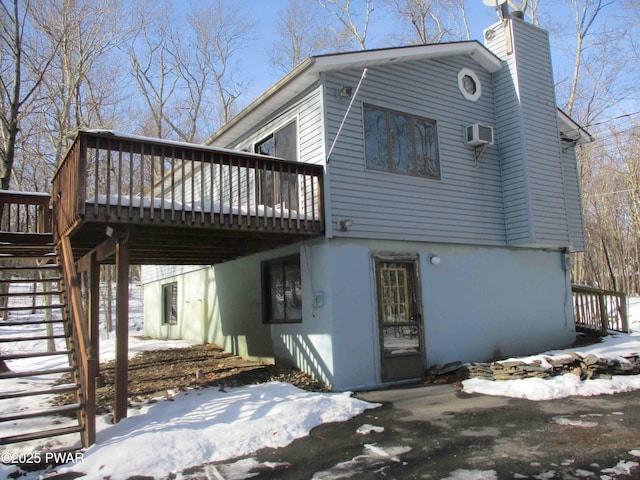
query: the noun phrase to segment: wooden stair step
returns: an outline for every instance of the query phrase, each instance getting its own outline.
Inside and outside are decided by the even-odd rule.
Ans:
[[[59,339],[66,338],[66,335],[62,334],[57,334],[55,335],[45,335],[22,337],[0,337],[0,343],[22,342],[29,341],[35,341],[55,339]]]
[[[38,320],[10,321],[0,320],[0,327],[7,326],[13,327],[17,326],[30,325],[44,325],[56,323],[62,323],[66,322],[66,319],[54,319],[50,320]]]
[[[68,367],[62,367],[50,369],[18,372],[8,371],[10,372],[0,372],[0,380],[4,379],[15,378],[20,378],[45,375],[65,373],[72,373],[75,369],[70,366]]]
[[[5,266],[7,265],[0,266],[0,271],[22,271],[45,270],[53,270],[60,269],[59,265],[55,264],[44,264],[46,265],[24,266],[25,265],[19,266]]]
[[[52,246],[48,245],[44,245],[40,246],[25,246],[25,248],[31,247],[31,250],[17,250],[10,252],[0,253],[0,260],[4,258],[18,258],[22,259],[27,258],[39,259],[46,258],[56,258],[56,254],[53,250]],[[2,247],[0,244],[0,252],[3,252]]]
[[[77,384],[66,384],[62,385],[56,385],[52,387],[47,389],[33,390],[25,390],[14,392],[10,392],[0,393],[0,400],[20,398],[36,396],[43,395],[55,395],[67,393],[75,391],[79,388]]]
[[[53,290],[48,292],[42,291],[30,292],[26,291],[24,292],[14,292],[0,293],[0,298],[5,297],[9,298],[18,297],[46,296],[50,295],[54,296],[58,296],[64,293],[63,291],[59,290]]]
[[[0,232],[0,242],[2,247],[6,247],[8,249],[12,247],[22,247],[47,246],[54,247],[52,233],[33,233],[11,232]]]
[[[0,307],[0,312],[5,311],[18,311],[41,310],[45,310],[56,309],[61,308],[65,306],[64,304],[54,304],[50,305],[36,305],[35,307],[32,305],[11,307],[13,306]]]
[[[79,404],[71,404],[38,410],[26,411],[16,413],[0,415],[0,423],[18,420],[59,415],[63,415],[76,412],[81,408]]]
[[[70,350],[59,350],[61,351],[49,352],[31,352],[27,353],[5,354],[0,354],[0,359],[5,360],[11,360],[22,359],[43,357],[48,356],[67,355],[73,352]]]
[[[33,432],[5,437],[0,437],[0,445],[4,445],[39,439],[46,438],[81,432],[83,431],[83,427],[79,425],[73,426],[47,430],[42,430],[37,432]]]
[[[0,283],[3,284],[40,283],[45,283],[60,282],[64,279],[61,277],[47,277],[43,278],[22,278],[0,279]]]

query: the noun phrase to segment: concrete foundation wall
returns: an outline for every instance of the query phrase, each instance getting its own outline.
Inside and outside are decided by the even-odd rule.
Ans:
[[[498,357],[532,353],[568,345],[575,337],[569,277],[564,268],[562,251],[553,250],[478,247],[410,242],[338,239],[319,240],[237,260],[145,285],[145,334],[162,338],[183,338],[199,342],[215,343],[231,352],[248,358],[295,365],[338,390],[360,389],[381,385],[381,367],[375,281],[372,256],[377,253],[407,255],[418,255],[424,325],[425,367],[455,361],[482,361]],[[303,298],[303,322],[295,324],[263,324],[260,262],[300,252]],[[178,325],[162,325],[161,285],[178,280]],[[437,266],[430,262],[432,254],[441,258]]]

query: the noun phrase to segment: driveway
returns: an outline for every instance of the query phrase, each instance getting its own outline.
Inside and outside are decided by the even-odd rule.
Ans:
[[[263,449],[245,460],[201,466],[183,472],[182,479],[232,479],[237,478],[297,480],[306,479],[428,479],[473,480],[496,479],[617,479],[640,478],[640,392],[594,397],[578,397],[540,402],[464,393],[452,385],[425,386],[419,385],[357,394],[359,398],[382,405],[346,422],[322,425],[312,430],[310,435],[280,449]]]

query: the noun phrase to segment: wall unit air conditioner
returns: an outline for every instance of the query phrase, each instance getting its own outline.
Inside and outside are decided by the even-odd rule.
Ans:
[[[494,142],[494,136],[493,127],[483,125],[479,124],[473,124],[466,127],[465,134],[465,141],[467,145],[475,147],[483,145],[492,145]]]

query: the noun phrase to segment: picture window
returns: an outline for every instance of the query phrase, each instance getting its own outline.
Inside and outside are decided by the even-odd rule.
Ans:
[[[436,125],[435,121],[413,115],[373,106],[364,105],[365,162],[368,169],[436,179],[440,179],[439,151]]]

